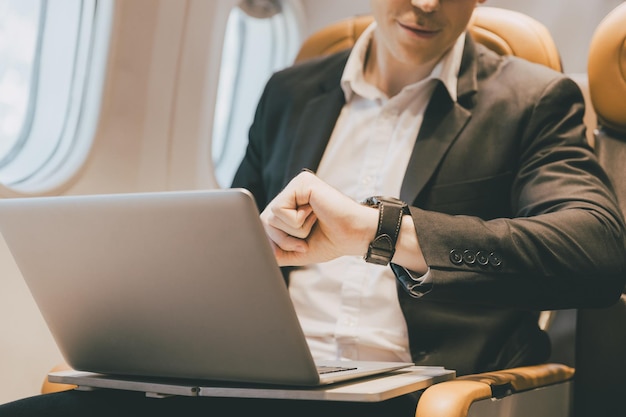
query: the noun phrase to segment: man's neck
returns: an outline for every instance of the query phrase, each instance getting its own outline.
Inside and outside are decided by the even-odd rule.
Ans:
[[[389,97],[393,97],[397,94],[405,87],[420,81],[427,77],[432,71],[437,64],[440,58],[422,64],[408,63],[401,62],[390,55],[382,53],[376,46],[376,40],[372,37],[366,56],[364,66],[364,77],[367,82],[375,86]]]

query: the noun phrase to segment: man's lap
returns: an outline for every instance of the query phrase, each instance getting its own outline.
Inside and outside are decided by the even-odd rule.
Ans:
[[[379,415],[405,417],[414,416],[418,395],[408,395],[378,403],[363,403],[312,401],[200,397],[187,397],[175,396],[164,398],[147,398],[143,393],[126,391],[106,390],[86,391],[68,391],[26,398],[0,406],[0,417],[25,416],[50,417],[61,416],[65,417],[80,416],[109,416],[124,417],[147,416],[151,417],[170,416],[193,417],[197,416],[222,415],[231,417],[261,415],[284,416],[314,416],[327,417],[353,415],[361,417]]]

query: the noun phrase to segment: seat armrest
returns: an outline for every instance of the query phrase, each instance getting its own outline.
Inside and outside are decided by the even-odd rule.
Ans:
[[[416,411],[416,417],[466,417],[472,404],[477,401],[492,398],[500,398],[522,392],[571,380],[574,375],[574,369],[568,366],[560,364],[542,364],[533,366],[522,367],[471,375],[462,376],[454,380],[436,384],[426,389],[420,398]]]

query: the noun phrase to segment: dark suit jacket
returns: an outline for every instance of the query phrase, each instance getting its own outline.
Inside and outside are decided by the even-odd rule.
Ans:
[[[431,268],[432,286],[409,293],[398,280],[400,304],[408,324],[411,354],[417,364],[442,365],[463,374],[543,362],[550,353],[549,339],[537,326],[538,310],[598,306],[612,303],[620,296],[626,278],[624,228],[609,182],[586,143],[582,118],[584,110],[583,98],[576,84],[561,74],[544,67],[514,58],[503,58],[474,43],[468,35],[459,77],[457,103],[453,102],[441,83],[436,89],[427,109],[402,185],[400,198],[412,204],[411,212],[426,261]],[[246,154],[232,185],[251,190],[261,210],[302,167],[316,170],[345,99],[339,84],[348,51],[283,70],[271,77],[261,98],[251,130]],[[413,282],[405,273],[404,281]]]

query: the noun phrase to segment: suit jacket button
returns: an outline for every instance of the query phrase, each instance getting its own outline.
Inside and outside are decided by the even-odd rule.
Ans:
[[[487,265],[489,262],[489,258],[487,254],[485,252],[479,251],[476,255],[476,259],[479,264],[483,266]]]
[[[502,264],[502,259],[496,253],[492,252],[489,256],[489,264],[495,267],[500,267]]]
[[[459,250],[456,249],[452,249],[449,254],[449,258],[452,263],[456,265],[459,265],[463,263],[463,256]]]
[[[463,260],[466,264],[471,265],[473,265],[476,261],[476,255],[473,251],[469,250],[465,250],[463,253]]]

